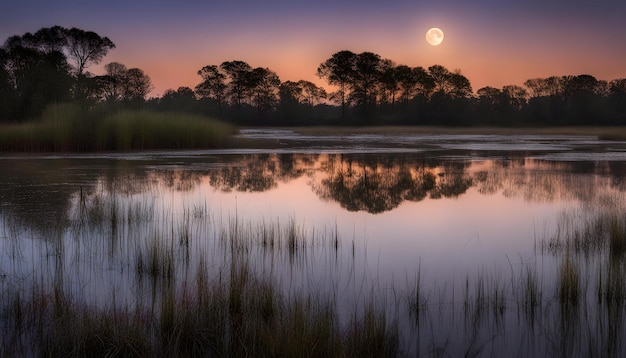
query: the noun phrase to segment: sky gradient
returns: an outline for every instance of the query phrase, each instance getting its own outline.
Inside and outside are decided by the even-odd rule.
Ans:
[[[142,69],[152,79],[155,89],[150,96],[161,96],[166,89],[182,86],[195,87],[200,81],[197,71],[204,66],[232,60],[244,60],[254,67],[267,67],[277,73],[282,81],[302,79],[325,85],[315,74],[318,65],[339,50],[372,51],[399,64],[427,67],[438,63],[451,70],[458,69],[471,81],[474,91],[484,86],[500,87],[511,84],[522,85],[527,78],[588,74],[604,81],[626,77],[626,0],[583,0],[480,0],[476,1],[442,0],[437,1],[379,0],[229,0],[131,1],[111,0],[100,3],[70,0],[3,0],[0,4],[0,43],[12,35],[19,35],[54,25],[83,28],[110,38],[116,45],[100,65],[87,68],[91,73],[102,74],[102,65],[114,61]],[[439,27],[445,32],[445,40],[439,47],[430,46],[423,37],[430,27]]]

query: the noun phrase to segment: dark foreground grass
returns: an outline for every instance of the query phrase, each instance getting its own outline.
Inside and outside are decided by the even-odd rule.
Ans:
[[[549,255],[510,261],[510,274],[481,267],[458,282],[431,282],[418,261],[416,279],[406,276],[407,286],[399,286],[397,281],[379,284],[378,278],[359,274],[360,256],[343,250],[347,246],[332,229],[306,230],[297,220],[248,222],[236,216],[214,216],[205,206],[162,206],[162,191],[154,190],[154,198],[130,196],[113,183],[102,183],[113,191],[96,188],[77,195],[66,219],[29,244],[33,231],[0,211],[0,244],[7,243],[0,252],[0,258],[11,267],[26,265],[25,271],[0,272],[0,357],[173,357],[206,356],[362,357],[373,356],[468,357],[516,356],[523,357],[623,357],[626,347],[623,339],[626,328],[626,257],[622,248],[626,232],[623,195],[601,198],[596,205],[563,215],[557,237],[539,245]],[[109,300],[90,290],[89,283],[109,271],[115,274]],[[313,272],[320,265],[326,265],[329,275],[315,276]],[[329,286],[320,283],[327,280],[333,281]],[[346,267],[338,263],[348,259]]]
[[[339,324],[335,304],[330,301],[317,300],[303,295],[295,295],[289,298],[277,292],[271,283],[255,279],[244,264],[234,264],[228,279],[208,283],[205,269],[200,270],[195,280],[177,292],[172,289],[164,289],[158,305],[131,308],[112,305],[108,308],[95,308],[80,304],[55,287],[45,290],[35,287],[31,297],[22,299],[18,296],[4,310],[4,319],[12,328],[3,332],[0,356],[7,357],[37,356],[58,357],[189,357],[193,356],[246,357],[386,357],[397,355],[399,341],[397,328],[389,327],[383,313],[372,307],[364,308],[362,312],[355,313],[347,327]]]
[[[86,111],[73,104],[56,104],[48,107],[43,114],[41,120],[18,124],[0,126],[0,151],[17,152],[80,152],[161,149],[199,149],[218,148],[226,145],[231,135],[235,133],[235,128],[223,122],[199,116],[179,113],[164,113],[142,110],[125,110],[110,112],[94,110]]]

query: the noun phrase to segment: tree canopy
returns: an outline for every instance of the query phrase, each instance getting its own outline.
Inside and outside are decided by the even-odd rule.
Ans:
[[[0,48],[0,121],[18,121],[35,118],[51,103],[75,101],[88,108],[100,105],[119,105],[148,106],[158,110],[175,110],[216,116],[233,122],[260,125],[343,124],[508,125],[626,125],[626,79],[600,80],[588,74],[567,75],[528,79],[522,84],[511,84],[498,88],[487,86],[474,90],[470,81],[459,69],[449,69],[438,63],[427,67],[398,64],[373,52],[337,51],[316,68],[316,75],[327,84],[327,89],[307,80],[283,80],[271,69],[263,66],[253,67],[245,61],[237,59],[204,66],[196,72],[200,79],[194,88],[183,86],[165,91],[161,98],[146,99],[154,87],[149,76],[141,69],[114,62],[104,65],[104,73],[95,75],[86,70],[92,65],[100,64],[115,45],[109,38],[87,30],[51,26],[34,32],[8,37]]]

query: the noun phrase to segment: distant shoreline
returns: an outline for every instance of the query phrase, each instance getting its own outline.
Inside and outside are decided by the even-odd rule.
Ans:
[[[466,127],[444,126],[423,126],[415,125],[413,126],[335,126],[269,127],[273,129],[281,129],[292,130],[297,133],[308,135],[353,134],[405,134],[409,133],[428,134],[474,134],[497,135],[571,135],[598,136],[598,137],[621,133],[626,134],[626,126],[610,126],[606,127],[600,126],[528,127],[500,127],[484,126]],[[242,129],[269,129],[266,127],[239,127]]]

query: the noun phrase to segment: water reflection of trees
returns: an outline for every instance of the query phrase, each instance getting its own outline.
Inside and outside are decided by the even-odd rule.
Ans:
[[[471,185],[471,179],[461,170],[440,171],[436,168],[430,167],[422,161],[414,162],[401,157],[386,157],[384,161],[374,156],[360,156],[330,155],[321,159],[322,163],[318,179],[312,181],[313,190],[322,199],[336,201],[343,207],[350,211],[366,211],[372,213],[380,213],[397,207],[404,201],[421,201],[429,195],[434,198],[457,196],[465,192]]]
[[[275,188],[279,181],[285,182],[302,176],[315,162],[314,155],[306,155],[286,154],[282,155],[270,154],[258,154],[254,155],[247,155],[238,157],[227,165],[225,165],[209,173],[210,185],[225,192],[235,191],[244,192],[257,192],[266,191]]]
[[[364,211],[376,213],[392,210],[405,201],[417,202],[428,198],[435,199],[459,197],[473,186],[480,194],[489,195],[500,193],[506,197],[520,197],[527,201],[540,202],[551,202],[561,200],[577,200],[588,202],[602,190],[610,189],[625,190],[623,180],[626,173],[623,164],[602,162],[554,162],[534,160],[522,157],[505,160],[477,161],[460,161],[442,160],[412,155],[370,154],[291,154],[287,155],[251,155],[238,157],[230,164],[209,173],[211,185],[223,191],[263,191],[275,188],[279,182],[286,182],[307,175],[312,190],[322,199],[337,202],[348,211]]]
[[[66,219],[71,200],[81,193],[88,196],[95,189],[127,195],[146,193],[158,196],[161,190],[176,191],[190,191],[207,181],[215,189],[223,191],[255,192],[271,190],[279,185],[305,176],[313,192],[323,200],[336,202],[347,210],[380,213],[394,209],[406,201],[418,202],[427,198],[436,199],[462,196],[471,188],[484,195],[500,194],[506,197],[519,197],[532,202],[577,201],[590,203],[601,194],[614,191],[626,192],[626,164],[618,162],[556,162],[532,160],[522,157],[503,160],[481,161],[456,161],[425,157],[414,154],[253,154],[203,158],[182,159],[174,164],[160,161],[140,162],[121,160],[14,160],[0,171],[0,215],[18,219],[32,227],[47,228]]]
[[[74,198],[93,196],[97,190],[127,196],[150,192],[156,195],[161,188],[178,191],[187,191],[196,187],[207,173],[195,170],[168,168],[156,171],[152,167],[125,160],[81,159],[60,159],[28,160],[13,160],[0,171],[0,214],[7,220],[30,227],[43,233],[47,233],[56,226],[69,220],[70,211]]]
[[[523,158],[518,158],[505,161],[492,161],[483,169],[477,171],[472,174],[473,182],[480,194],[491,195],[501,192],[504,197],[519,197],[532,202],[552,202],[565,200],[570,201],[577,200],[584,203],[591,202],[600,193],[610,190],[625,191],[626,187],[623,179],[626,175],[623,163],[593,162],[562,162],[542,161]]]

